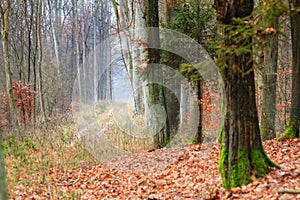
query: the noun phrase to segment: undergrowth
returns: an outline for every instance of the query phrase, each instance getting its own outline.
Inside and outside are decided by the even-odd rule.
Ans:
[[[34,129],[32,128],[28,128],[21,133],[23,135],[15,136],[13,132],[7,132],[3,133],[3,140],[2,145],[6,163],[8,189],[10,194],[10,198],[14,199],[19,197],[14,191],[16,188],[23,187],[29,190],[34,185],[36,186],[40,184],[45,185],[49,190],[47,199],[57,198],[61,199],[75,199],[79,194],[75,193],[67,196],[64,192],[60,191],[59,187],[52,185],[50,176],[53,170],[58,170],[64,172],[65,176],[61,175],[62,182],[71,168],[80,168],[85,165],[96,162],[91,154],[86,150],[81,142],[76,137],[75,125],[70,121],[59,123],[58,124],[56,119],[45,124],[41,124]]]

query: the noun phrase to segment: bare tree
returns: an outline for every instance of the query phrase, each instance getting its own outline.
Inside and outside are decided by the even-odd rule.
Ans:
[[[42,7],[42,0],[38,0],[37,15],[37,34],[38,52],[38,60],[39,80],[40,106],[41,112],[43,116],[44,120],[48,120],[45,108],[44,96],[43,85],[42,66],[43,52],[42,45],[41,26]]]
[[[0,5],[0,9],[2,26],[2,44],[4,52],[4,60],[6,79],[6,87],[8,98],[12,123],[13,130],[18,134],[20,133],[20,125],[18,119],[15,102],[14,101],[14,95],[12,85],[12,74],[10,66],[10,61],[9,40],[9,19],[11,7],[11,3],[10,0],[6,0],[5,2]]]

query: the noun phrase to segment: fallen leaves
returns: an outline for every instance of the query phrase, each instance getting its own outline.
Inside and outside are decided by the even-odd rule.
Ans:
[[[13,188],[9,188],[13,199],[42,199],[70,197],[77,199],[296,199],[300,199],[300,194],[289,194],[281,192],[283,191],[300,191],[300,139],[294,139],[281,142],[271,140],[264,143],[264,148],[272,160],[281,166],[280,170],[274,169],[270,169],[270,173],[264,178],[260,179],[255,179],[251,184],[230,190],[226,190],[222,188],[221,178],[218,169],[218,164],[219,147],[217,143],[210,143],[199,145],[180,146],[167,149],[161,149],[149,152],[144,152],[123,156],[106,163],[100,164],[85,164],[78,168],[69,169],[65,171],[54,165],[50,166],[49,173],[47,174],[46,181],[37,183],[38,177],[19,177],[23,184],[18,184]],[[8,162],[9,177],[13,170],[13,166]],[[24,184],[24,179],[28,179],[27,184]]]

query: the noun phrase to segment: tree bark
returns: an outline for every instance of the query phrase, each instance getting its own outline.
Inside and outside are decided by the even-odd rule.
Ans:
[[[263,177],[269,172],[269,166],[274,167],[276,166],[268,157],[264,151],[261,140],[256,103],[255,90],[254,74],[252,56],[252,52],[248,52],[238,55],[233,53],[219,56],[226,63],[226,67],[222,66],[220,69],[225,88],[226,100],[226,113],[224,125],[224,130],[221,143],[219,166],[223,182],[224,188],[231,188],[252,182],[251,176]],[[253,8],[253,0],[233,0],[229,1],[219,0],[215,0],[215,6],[218,16],[218,21],[222,24],[235,26],[231,18],[242,18],[251,15]],[[246,38],[239,43],[234,43],[233,36],[226,40],[226,45],[234,45],[237,49],[243,45],[251,45],[252,41],[251,38]],[[229,32],[225,31],[225,36],[229,36]]]
[[[142,112],[142,95],[141,80],[140,82],[141,76],[139,72],[140,68],[145,68],[146,62],[145,64],[145,60],[147,56],[145,50],[144,52],[145,46],[145,45],[143,41],[146,41],[147,37],[146,30],[146,22],[143,16],[145,16],[145,6],[144,1],[139,1],[135,7],[134,18],[134,32],[134,36],[133,40],[134,40],[132,51],[133,58],[132,67],[132,83],[134,102],[134,110],[136,114],[141,114]]]
[[[97,102],[98,100],[98,93],[97,89],[98,81],[98,74],[97,61],[96,44],[97,46],[96,38],[97,18],[97,1],[95,0],[93,2],[93,71],[94,69],[93,74],[93,96],[94,102]]]
[[[158,28],[159,28],[158,0],[145,0],[146,10],[146,27],[154,27],[158,29],[150,28],[148,31],[148,45],[152,46],[156,46],[156,47],[160,46],[160,41]],[[149,106],[153,106],[157,104],[165,108],[166,114],[166,118],[167,116],[167,111],[163,86],[158,84],[152,83],[155,79],[157,81],[162,79],[162,70],[155,70],[157,71],[147,69],[148,72],[147,75],[149,98]],[[154,146],[157,148],[161,148],[167,145],[168,141],[169,143],[170,136],[169,123],[167,118],[163,128],[159,132],[154,135]],[[151,64],[155,63],[158,64],[160,63],[160,50],[157,48],[156,49],[152,48],[148,48],[148,64],[147,68],[151,68]],[[163,119],[158,119],[162,116],[150,112],[151,118],[159,118],[154,121],[159,121]],[[154,43],[156,45],[149,45]]]
[[[82,102],[82,98],[81,81],[81,76],[80,63],[80,59],[79,42],[80,42],[79,38],[78,15],[78,4],[77,0],[72,0],[73,8],[74,23],[75,33],[75,49],[76,47],[75,54],[76,61],[77,77],[78,85],[79,101]]]
[[[291,21],[292,44],[292,57],[293,55],[292,64],[292,91],[291,108],[290,119],[287,128],[285,132],[284,138],[291,138],[300,137],[299,131],[300,129],[300,33],[300,23],[299,25],[300,17],[300,12],[295,11],[295,13],[291,13],[290,19]],[[295,8],[299,8],[300,6],[300,1],[298,0],[290,0],[290,4],[292,9]]]
[[[278,45],[278,36],[271,36],[269,42],[265,48],[264,57],[264,66],[265,68],[263,74],[263,98],[262,106],[261,129],[262,140],[267,140],[272,139],[276,137],[275,123],[276,111],[276,93],[277,77]],[[272,25],[273,28],[277,29],[278,25],[277,19]]]
[[[196,83],[197,98],[198,102],[198,106],[199,120],[197,128],[197,132],[195,137],[194,139],[194,143],[199,144],[201,144],[203,142],[202,125],[203,108],[203,106],[201,102],[202,98],[203,90],[203,80],[197,80]]]
[[[86,103],[87,99],[87,91],[86,87],[87,83],[86,76],[87,71],[86,66],[86,46],[85,42],[86,38],[85,25],[86,21],[85,23],[84,17],[82,17],[81,21],[82,35],[82,63],[83,81],[83,87],[84,85],[83,92],[83,96]],[[85,0],[82,0],[82,9],[81,7],[82,12],[82,16],[86,16],[85,15]]]
[[[38,52],[38,68],[39,74],[38,72],[39,80],[39,90],[40,96],[39,94],[40,100],[40,107],[43,118],[43,119],[47,121],[48,120],[45,108],[44,96],[43,87],[42,67],[43,52],[42,47],[41,29],[41,25],[42,7],[42,0],[38,0],[37,15],[37,34]]]
[[[3,149],[1,144],[0,146],[0,198],[1,200],[5,200],[8,199],[8,193],[6,180],[6,176],[5,159],[3,153]],[[0,129],[0,142],[2,145],[2,133]]]

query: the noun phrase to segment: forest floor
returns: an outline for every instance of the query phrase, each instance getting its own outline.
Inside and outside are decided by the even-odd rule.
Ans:
[[[218,168],[219,145],[215,143],[208,143],[201,145],[193,145],[181,146],[126,155],[105,163],[98,163],[87,153],[77,153],[82,147],[71,145],[66,145],[61,152],[56,148],[45,148],[41,150],[25,149],[24,154],[14,155],[6,151],[6,162],[8,174],[8,186],[11,199],[279,199],[283,200],[290,199],[300,199],[300,194],[279,193],[285,190],[300,190],[300,138],[281,142],[274,140],[264,142],[264,147],[267,153],[274,162],[280,165],[281,169],[270,169],[270,173],[264,178],[260,179],[253,177],[254,181],[251,184],[230,190],[223,189]]]

